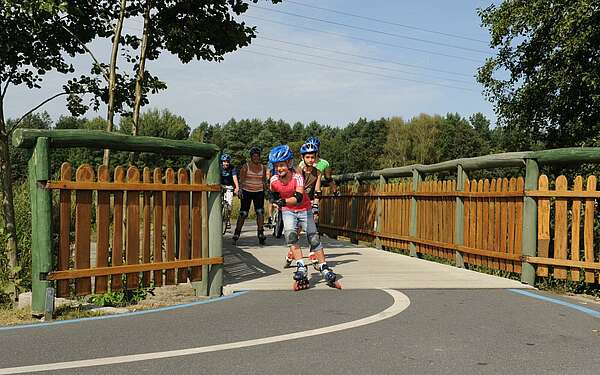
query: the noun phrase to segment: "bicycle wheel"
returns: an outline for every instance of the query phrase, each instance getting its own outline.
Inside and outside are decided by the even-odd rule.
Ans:
[[[274,235],[277,238],[281,238],[283,234],[283,220],[281,211],[277,210],[278,212],[277,217],[277,221],[275,222]]]
[[[222,209],[222,234],[224,235],[227,231],[228,230],[227,226],[229,222],[230,217],[230,211],[227,204],[225,203],[224,202]]]
[[[272,233],[273,237],[276,237],[276,232],[277,226],[276,224],[278,219],[279,213],[277,209],[273,208],[271,216],[271,223]]]

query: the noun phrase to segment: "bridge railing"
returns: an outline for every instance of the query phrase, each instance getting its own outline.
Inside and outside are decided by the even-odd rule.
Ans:
[[[539,165],[600,162],[600,148],[572,148],[531,152],[510,153],[454,160],[433,165],[417,165],[335,176],[342,184],[340,197],[324,195],[319,224],[323,231],[329,235],[350,237],[353,241],[370,241],[378,247],[404,249],[412,255],[427,254],[454,261],[460,268],[466,264],[519,273],[523,283],[534,284],[536,276],[596,283],[600,266],[598,240],[593,229],[598,223],[595,211],[600,192],[596,190],[596,176],[589,176],[585,179],[578,175],[570,184],[565,176],[559,176],[551,182],[546,175],[539,175]],[[525,177],[493,179],[468,180],[469,171],[504,167],[522,167],[525,171]],[[448,171],[453,172],[457,178],[445,180],[427,179],[427,175]],[[360,182],[377,179],[379,184],[365,184]]]
[[[28,171],[32,216],[32,314],[38,315],[44,314],[53,301],[53,296],[83,295],[149,286],[170,285],[190,281],[199,295],[221,295],[223,281],[222,232],[219,161],[219,149],[215,145],[140,136],[135,137],[100,131],[72,130],[40,130],[18,129],[13,136],[13,145],[31,150]],[[80,165],[75,172],[69,162],[62,163],[59,180],[51,181],[50,154],[54,148],[83,147],[138,152],[149,152],[164,155],[193,155],[202,168],[191,170],[181,168],[177,172],[170,168],[166,170],[116,166],[112,180],[107,166],[99,166],[96,170],[88,164]],[[56,207],[53,211],[53,191],[57,192]],[[53,232],[59,236],[53,241]]]

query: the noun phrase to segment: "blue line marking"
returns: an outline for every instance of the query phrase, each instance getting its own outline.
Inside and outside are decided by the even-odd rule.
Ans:
[[[43,323],[39,323],[19,325],[4,327],[0,327],[0,331],[29,328],[34,328],[65,324],[69,324],[87,321],[108,319],[126,317],[141,315],[159,312],[167,311],[199,305],[228,300],[242,295],[247,293],[249,291],[240,291],[229,295],[207,300],[199,301],[171,306],[145,310],[126,313],[99,316],[95,317],[79,318],[70,320],[58,321]]]
[[[515,293],[534,298],[544,301],[561,305],[566,307],[571,308],[592,316],[596,318],[600,319],[600,312],[589,308],[584,307],[571,303],[562,300],[544,296],[533,293],[528,291],[517,289],[507,289]]]

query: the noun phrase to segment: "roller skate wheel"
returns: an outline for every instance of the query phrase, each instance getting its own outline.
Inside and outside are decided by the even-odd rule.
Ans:
[[[333,285],[335,285],[333,286],[337,289],[341,289],[340,290],[342,289],[342,285],[340,281],[338,280],[336,280]]]

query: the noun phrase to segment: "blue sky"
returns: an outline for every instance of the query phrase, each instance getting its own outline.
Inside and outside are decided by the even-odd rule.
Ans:
[[[182,66],[176,58],[166,54],[148,65],[148,69],[167,83],[167,90],[150,98],[149,108],[166,108],[184,117],[192,128],[204,121],[211,123],[224,122],[231,118],[280,118],[292,123],[298,121],[306,123],[312,120],[335,126],[343,126],[362,117],[374,119],[399,115],[407,119],[420,113],[439,114],[457,112],[466,116],[479,111],[494,119],[492,105],[482,96],[481,87],[472,76],[490,53],[487,31],[481,28],[475,9],[488,6],[491,1],[389,0],[296,0],[292,3],[284,1],[277,5],[259,2],[262,7],[379,31],[375,33],[252,7],[244,18],[249,23],[257,26],[259,36],[249,48],[227,55],[222,63],[194,62]],[[66,80],[64,76],[49,74],[41,90],[11,89],[5,106],[7,117],[16,117],[57,91]],[[483,42],[445,36],[301,6],[297,3],[326,8],[391,22],[475,39]],[[44,107],[54,119],[66,112],[64,100],[59,99]],[[111,51],[106,43],[92,43],[91,48],[100,59],[108,60]],[[89,71],[89,58],[83,55],[75,60],[75,66],[83,72]],[[125,29],[134,33],[142,29],[140,20],[130,20]],[[106,108],[102,107],[99,113],[87,113],[88,117],[105,114]]]

